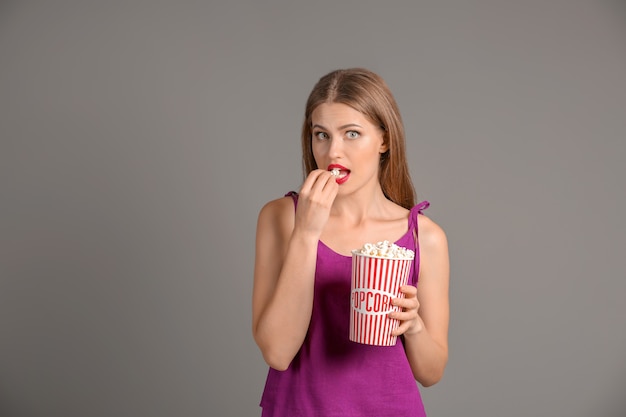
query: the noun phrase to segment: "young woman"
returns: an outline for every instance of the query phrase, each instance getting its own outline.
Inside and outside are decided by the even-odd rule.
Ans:
[[[320,78],[307,100],[302,131],[303,160],[305,179],[298,193],[292,192],[265,205],[258,217],[252,310],[254,338],[270,368],[261,402],[263,417],[302,416],[326,417],[331,416],[425,416],[417,382],[428,387],[441,379],[448,359],[449,288],[449,266],[447,240],[442,229],[422,213],[429,202],[415,203],[415,195],[406,160],[404,130],[397,105],[386,83],[376,74],[363,68],[336,70]],[[364,243],[387,240],[416,251],[410,284],[402,287],[403,297],[393,301],[402,311],[388,314],[401,322],[396,332],[402,342],[390,347],[359,344],[349,340],[351,251],[362,247]]]

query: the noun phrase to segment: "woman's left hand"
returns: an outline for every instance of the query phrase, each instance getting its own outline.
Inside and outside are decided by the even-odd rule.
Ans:
[[[389,313],[389,317],[400,321],[400,325],[393,333],[394,336],[398,336],[404,334],[416,334],[422,331],[424,327],[424,323],[418,313],[419,307],[419,302],[417,298],[417,288],[411,285],[403,285],[400,290],[404,295],[404,298],[396,298],[392,300],[392,304],[401,308],[401,311]]]

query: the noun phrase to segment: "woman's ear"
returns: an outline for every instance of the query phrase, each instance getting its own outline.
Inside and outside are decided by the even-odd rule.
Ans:
[[[388,133],[385,127],[381,123],[381,127],[380,125],[382,135],[381,136],[382,141],[379,150],[379,154],[383,154],[389,150],[389,142]]]

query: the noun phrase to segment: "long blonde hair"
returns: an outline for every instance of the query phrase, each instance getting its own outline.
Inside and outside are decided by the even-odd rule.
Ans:
[[[362,113],[373,123],[380,126],[384,132],[384,141],[388,148],[380,157],[379,179],[384,195],[393,202],[408,209],[415,205],[415,191],[411,180],[406,156],[405,133],[400,113],[396,101],[384,80],[377,74],[362,68],[351,68],[332,71],[324,76],[316,83],[307,100],[302,131],[303,168],[305,177],[313,170],[318,168],[313,155],[312,148],[311,115],[315,108],[323,103],[341,103],[349,106]]]

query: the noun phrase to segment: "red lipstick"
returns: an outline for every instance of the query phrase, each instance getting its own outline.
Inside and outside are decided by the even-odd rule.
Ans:
[[[338,171],[339,173],[336,179],[337,184],[341,184],[345,183],[348,179],[350,175],[350,170],[343,166],[338,164],[331,164],[327,167],[328,171]]]

